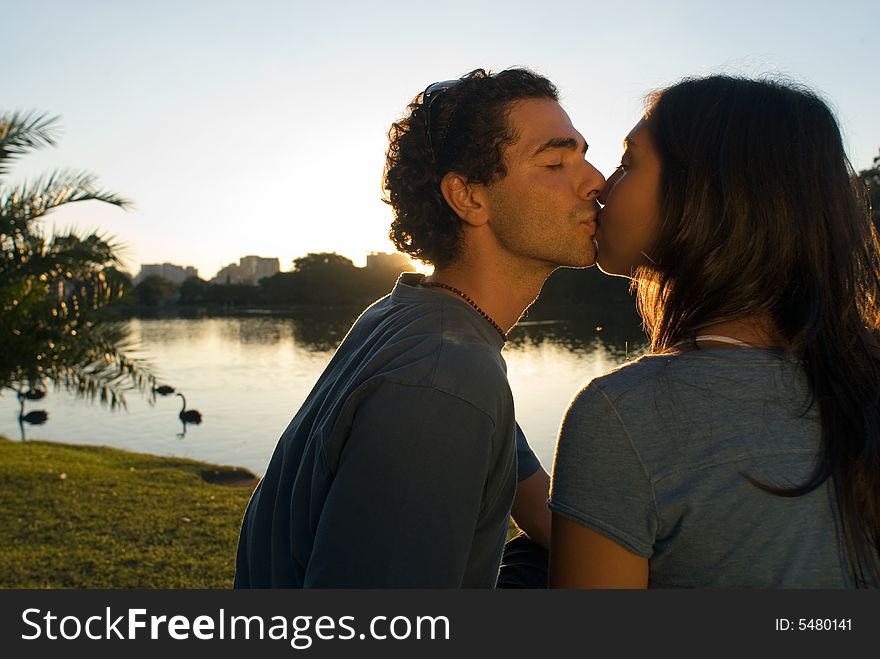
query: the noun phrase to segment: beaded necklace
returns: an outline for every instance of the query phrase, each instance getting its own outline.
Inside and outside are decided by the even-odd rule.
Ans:
[[[421,280],[420,285],[427,287],[433,287],[442,288],[450,291],[461,297],[486,319],[499,334],[506,343],[507,338],[506,334],[495,320],[494,320],[481,308],[466,294],[460,290],[450,285],[438,282],[432,282]]]

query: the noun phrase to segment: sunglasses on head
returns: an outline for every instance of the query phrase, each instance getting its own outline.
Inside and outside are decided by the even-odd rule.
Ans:
[[[421,106],[423,110],[426,134],[428,143],[429,151],[435,163],[437,160],[437,152],[434,147],[432,133],[433,135],[432,116],[431,109],[437,98],[443,95],[446,91],[462,82],[461,78],[433,83],[426,88],[423,93]],[[439,141],[437,147],[442,146]]]

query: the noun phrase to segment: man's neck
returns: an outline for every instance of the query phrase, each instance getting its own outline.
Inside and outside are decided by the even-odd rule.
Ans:
[[[434,269],[428,280],[455,287],[467,295],[506,332],[514,326],[526,310],[537,298],[546,279],[554,269],[548,265],[535,265],[531,267],[511,267],[502,263],[495,263],[484,261],[478,264],[464,258],[449,266]]]

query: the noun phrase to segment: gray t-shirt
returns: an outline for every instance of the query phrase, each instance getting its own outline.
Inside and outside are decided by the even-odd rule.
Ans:
[[[819,459],[821,425],[801,365],[781,350],[711,348],[681,354],[646,356],[592,381],[573,399],[561,428],[554,465],[550,510],[599,532],[638,555],[649,558],[650,587],[842,588],[852,586],[837,522],[837,514],[830,480],[807,495],[792,498],[775,496],[752,485],[744,474],[771,486],[788,487],[804,483]]]
[[[500,336],[468,303],[433,289],[417,286],[420,275],[403,274],[391,294],[368,308],[354,324],[308,397],[283,434],[245,513],[238,549],[235,587],[495,587],[516,482],[517,431]],[[534,456],[520,436],[520,450],[526,470]]]

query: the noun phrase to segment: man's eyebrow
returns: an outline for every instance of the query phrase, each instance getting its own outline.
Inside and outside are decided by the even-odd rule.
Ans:
[[[578,141],[571,137],[556,137],[550,139],[540,146],[533,152],[532,157],[536,156],[547,150],[555,148],[577,149],[579,148]],[[585,141],[582,147],[582,152],[587,153],[588,145]]]
[[[627,137],[623,139],[623,146],[624,150],[635,147],[636,148],[638,148],[638,145],[634,142],[633,142],[631,138]]]

